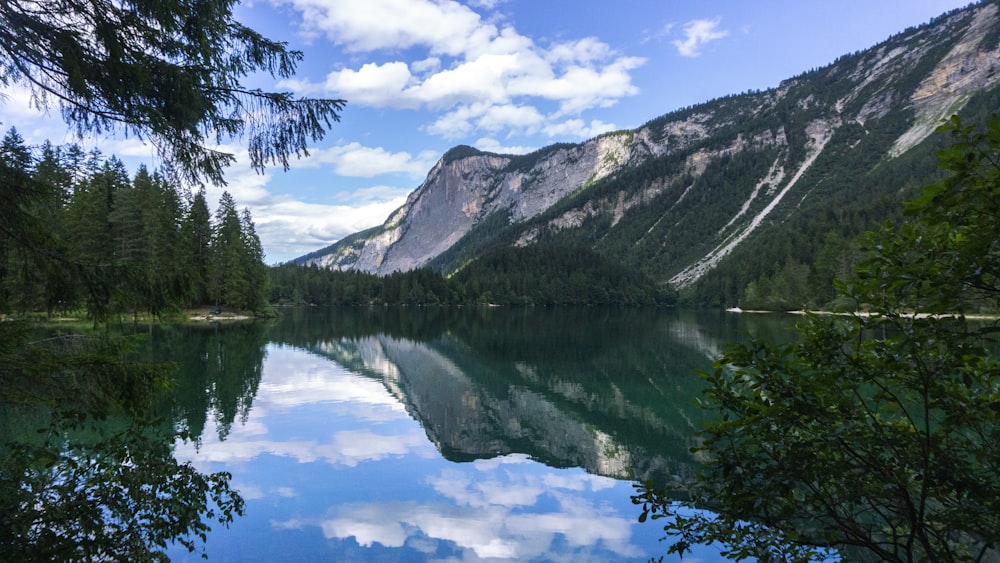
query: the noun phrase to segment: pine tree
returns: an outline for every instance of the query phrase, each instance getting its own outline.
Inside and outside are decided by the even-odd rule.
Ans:
[[[39,234],[39,226],[32,213],[32,208],[40,198],[40,191],[31,178],[32,157],[17,129],[11,128],[0,143],[0,203],[4,211],[0,216],[0,280],[3,284],[0,305],[12,305],[23,310],[26,304],[23,299],[23,289],[32,285],[34,273],[29,257],[23,249],[27,245],[33,245]]]
[[[124,239],[116,238],[111,219],[117,191],[128,189],[130,180],[123,164],[113,157],[100,165],[97,172],[75,187],[68,211],[68,230],[73,234],[69,243],[70,262],[79,268],[84,292],[87,297],[89,312],[97,320],[103,319],[113,312],[111,307],[118,278],[117,271],[117,258],[121,256]],[[93,169],[99,155],[92,154],[86,166]]]
[[[209,272],[210,277],[209,296],[218,305],[225,305],[242,309],[248,308],[247,296],[249,292],[249,283],[244,270],[246,249],[243,237],[241,224],[235,202],[229,192],[223,192],[216,212],[211,245],[212,251]]]
[[[259,310],[266,307],[269,292],[267,268],[264,262],[264,252],[253,222],[249,208],[244,208],[241,217],[241,233],[245,250],[244,257],[244,266],[248,283],[247,307],[254,310]]]
[[[66,266],[62,261],[68,254],[66,223],[67,205],[72,192],[73,171],[67,156],[75,145],[68,148],[56,147],[47,141],[42,145],[40,156],[35,166],[33,178],[45,195],[37,208],[37,216],[41,224],[45,225],[49,235],[51,257],[40,252],[32,251],[40,283],[35,288],[38,306],[50,314],[58,310],[65,311],[77,308],[79,296],[74,269]]]
[[[178,261],[179,266],[185,274],[184,278],[185,282],[181,290],[183,297],[182,302],[187,306],[209,304],[209,266],[211,259],[211,240],[212,236],[211,217],[207,204],[204,190],[199,190],[193,197],[181,224],[179,240]]]

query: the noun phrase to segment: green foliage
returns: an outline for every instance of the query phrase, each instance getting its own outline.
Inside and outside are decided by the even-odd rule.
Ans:
[[[444,164],[470,157],[485,154],[483,151],[467,145],[458,145],[445,152],[441,159]]]
[[[358,272],[345,272],[288,264],[270,268],[271,303],[327,305],[450,305],[473,304],[558,306],[565,305],[672,305],[677,297],[672,292],[656,285],[649,277],[617,264],[586,248],[566,245],[545,244],[521,248],[510,247],[491,250],[448,279],[426,268],[379,277]]]
[[[208,268],[209,284],[209,297],[217,304],[223,304],[240,309],[260,311],[265,308],[268,291],[263,258],[263,251],[248,209],[241,216],[237,211],[235,202],[229,192],[224,192],[220,200],[210,244],[211,257]]]
[[[0,166],[9,172],[2,191],[9,211],[0,222],[0,312],[52,313],[84,309],[98,322],[116,315],[147,313],[158,316],[185,307],[213,304],[254,311],[266,310],[267,282],[263,251],[248,210],[238,214],[235,201],[227,194],[221,203],[214,228],[202,190],[189,201],[176,182],[160,171],[151,173],[142,166],[131,180],[121,161],[113,157],[105,160],[97,152],[84,159],[78,146],[54,147],[46,142],[37,159],[12,128],[0,148]]]
[[[453,276],[452,280],[461,287],[461,292],[478,301],[506,305],[526,304],[547,306],[556,305],[653,305],[671,303],[669,292],[663,291],[647,276],[612,261],[585,247],[547,243],[521,248],[509,247],[492,250]]]
[[[8,2],[0,13],[0,85],[19,84],[31,90],[35,102],[43,109],[56,104],[66,121],[80,133],[116,130],[151,141],[174,172],[192,181],[223,182],[223,168],[234,161],[234,156],[210,147],[236,139],[247,138],[251,165],[258,171],[273,163],[287,168],[290,156],[307,154],[307,145],[321,138],[334,121],[338,121],[344,100],[298,99],[288,93],[268,92],[243,86],[242,79],[260,71],[282,79],[292,76],[302,53],[287,50],[285,44],[269,40],[238,22],[233,15],[234,0],[186,0],[175,2],[132,0],[114,3],[98,0],[45,0],[35,3]]]
[[[654,485],[640,487],[634,501],[643,506],[642,517],[666,518],[665,531],[677,539],[670,551],[684,554],[693,543],[720,542],[732,559],[753,556],[766,560],[823,559],[824,553],[811,547],[832,547],[849,559],[874,558],[885,561],[977,561],[996,556],[1000,540],[1000,367],[997,356],[998,321],[969,321],[964,312],[996,307],[1000,295],[997,208],[1000,203],[1000,119],[992,118],[985,133],[966,126],[956,117],[941,129],[953,135],[953,145],[940,153],[940,165],[950,174],[906,205],[914,219],[894,229],[890,226],[866,238],[871,257],[859,264],[854,282],[838,285],[841,296],[868,314],[809,318],[798,326],[799,341],[785,346],[759,341],[729,349],[709,375],[705,405],[719,417],[703,431],[701,452],[708,460],[701,475],[685,486],[692,500],[679,504]],[[718,513],[688,516],[687,506],[702,506]]]

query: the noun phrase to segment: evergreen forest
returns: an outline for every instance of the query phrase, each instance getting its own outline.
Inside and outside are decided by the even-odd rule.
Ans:
[[[611,260],[585,247],[553,244],[543,244],[523,248],[501,247],[489,251],[453,276],[445,277],[428,268],[379,276],[353,271],[341,271],[289,263],[270,268],[270,297],[272,303],[346,306],[367,305],[494,305],[539,306],[667,306],[676,303],[676,293],[646,275]]]
[[[267,270],[263,260],[263,252],[249,209],[239,210],[232,196],[224,191],[214,214],[210,213],[204,190],[191,193],[171,174],[140,167],[131,177],[120,159],[86,151],[74,144],[58,146],[47,142],[37,147],[28,147],[16,129],[10,128],[0,144],[0,173],[7,187],[1,193],[3,209],[19,211],[0,218],[0,310],[21,315],[43,313],[47,316],[84,312],[96,322],[119,316],[147,314],[157,317],[184,309],[208,306],[259,312],[267,309]]]

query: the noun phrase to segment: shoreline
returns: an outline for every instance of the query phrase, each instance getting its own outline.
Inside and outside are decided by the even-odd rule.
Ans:
[[[865,311],[845,312],[802,310],[781,311],[744,309],[737,307],[730,307],[725,309],[726,312],[742,314],[779,314],[802,315],[847,316],[872,317],[877,315],[874,313]],[[959,314],[944,314],[914,313],[901,313],[900,316],[908,318],[938,318],[955,317]],[[963,315],[965,319],[976,320],[996,320],[1000,319],[1000,313],[990,314],[980,313],[978,314],[967,314]]]
[[[108,324],[198,324],[220,322],[239,322],[252,321],[263,318],[248,312],[225,310],[218,308],[203,308],[185,309],[174,313],[161,316],[153,316],[146,313],[135,315],[128,313],[113,316],[104,322]],[[11,315],[0,315],[0,322],[13,321],[20,319],[33,323],[50,324],[55,326],[75,323],[82,324],[89,324],[94,322],[85,315],[75,316],[66,314],[48,317],[43,314],[20,316]]]

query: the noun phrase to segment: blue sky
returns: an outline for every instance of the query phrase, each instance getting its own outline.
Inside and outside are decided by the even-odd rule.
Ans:
[[[720,96],[777,86],[781,80],[830,63],[840,55],[867,48],[910,26],[919,25],[940,14],[969,3],[964,0],[804,0],[794,1],[760,0],[619,0],[615,3],[580,0],[251,0],[236,8],[241,22],[305,54],[294,79],[278,82],[266,76],[251,76],[252,85],[311,96],[348,99],[342,118],[304,160],[294,161],[292,171],[270,170],[262,176],[249,170],[243,146],[227,146],[241,158],[227,173],[227,187],[240,206],[250,208],[269,263],[284,262],[383,221],[423,179],[443,152],[460,143],[499,153],[523,153],[557,142],[579,142],[611,130],[634,128],[659,115]],[[25,93],[9,89],[0,104],[0,122],[4,131],[14,125],[28,142],[78,142],[121,157],[130,166],[158,166],[151,148],[134,139],[107,137],[78,141],[52,111],[47,116],[32,108]],[[209,187],[208,198],[213,209],[223,188]]]

